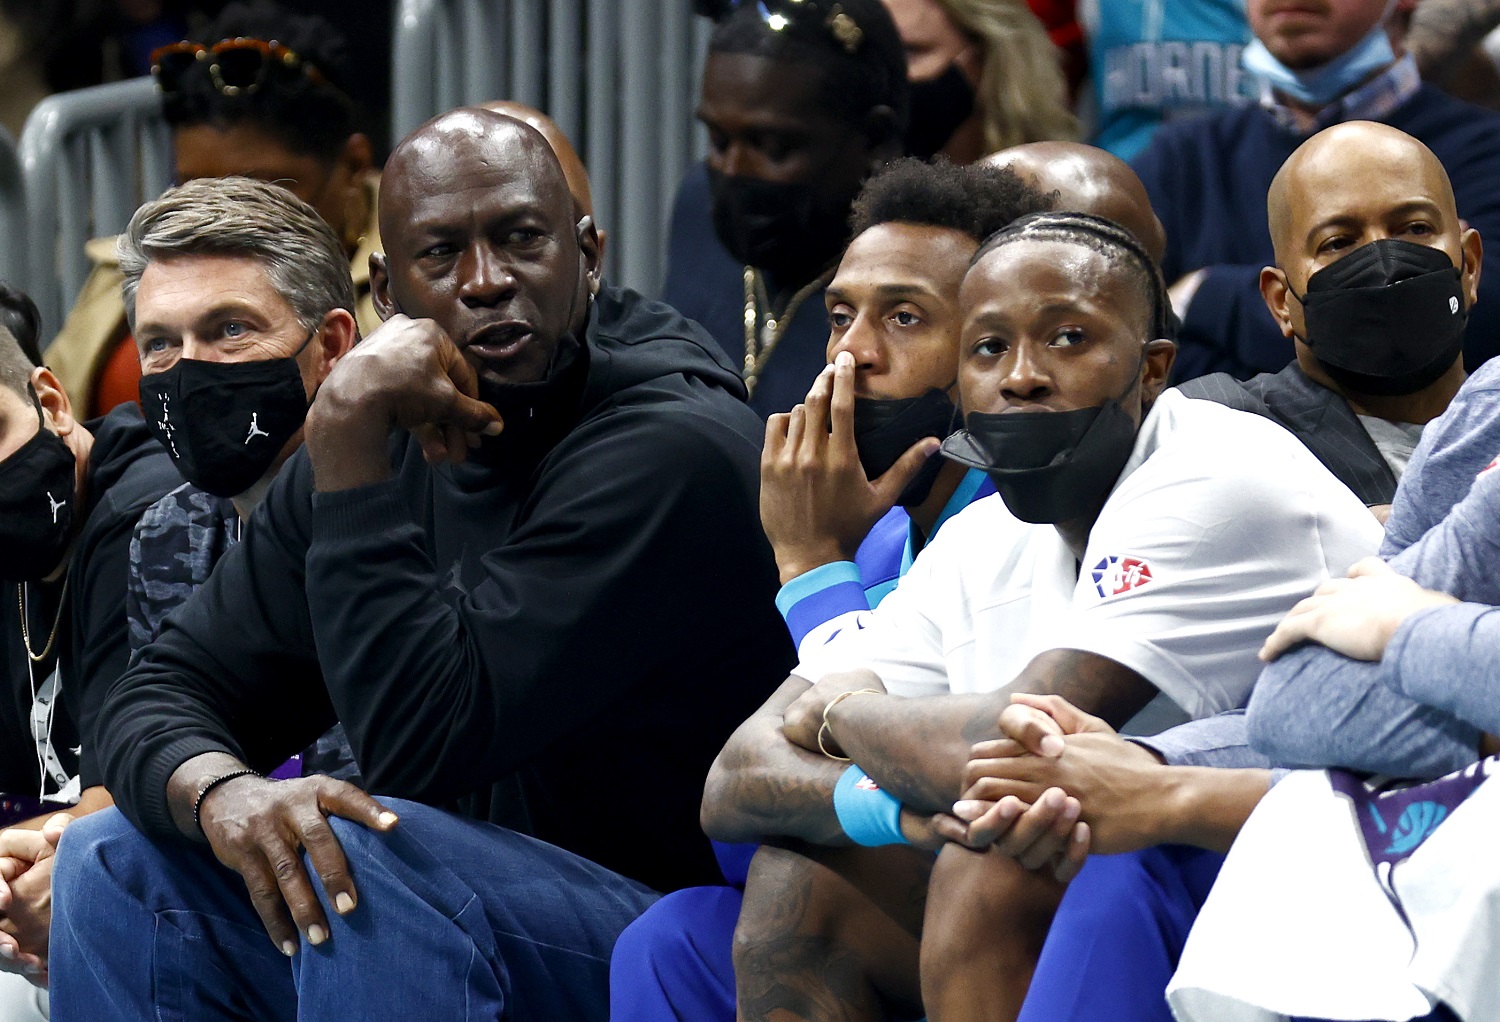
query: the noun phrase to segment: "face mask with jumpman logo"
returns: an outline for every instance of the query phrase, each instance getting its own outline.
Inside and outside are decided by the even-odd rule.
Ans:
[[[61,563],[72,535],[76,458],[63,439],[46,428],[38,405],[39,432],[0,464],[0,579],[18,582],[38,581],[52,573]]]
[[[291,357],[249,362],[222,362],[182,359],[163,372],[142,376],[140,383],[141,404],[150,429],[189,483],[224,499],[246,492],[268,472],[283,447],[303,424],[309,405],[297,357],[318,331],[314,330]]]

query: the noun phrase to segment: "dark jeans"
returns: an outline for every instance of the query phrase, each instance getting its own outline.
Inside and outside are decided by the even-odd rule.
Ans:
[[[219,864],[207,848],[156,845],[137,832],[115,808],[84,818],[70,827],[60,847],[54,878],[54,914],[50,961],[53,1020],[384,1020],[606,1019],[609,954],[619,932],[658,898],[653,891],[568,852],[513,832],[412,803],[382,798],[401,818],[395,830],[383,836],[337,818],[330,820],[346,852],[359,898],[355,911],[341,918],[324,901],[332,937],[317,948],[305,943],[291,960],[275,949],[252,908],[240,876]]]

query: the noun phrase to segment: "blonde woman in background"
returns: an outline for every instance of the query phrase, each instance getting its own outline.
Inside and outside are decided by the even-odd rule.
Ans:
[[[1024,0],[885,0],[906,50],[912,93],[911,118],[906,140],[908,152],[924,159],[940,153],[958,164],[972,162],[985,154],[1025,142],[1077,138],[1078,125],[1068,105],[1068,95],[1059,55],[1042,24]]]

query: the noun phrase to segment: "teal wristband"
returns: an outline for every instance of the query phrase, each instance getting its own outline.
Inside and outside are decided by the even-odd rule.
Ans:
[[[851,764],[841,776],[836,785],[833,798],[834,809],[839,822],[846,835],[858,845],[869,847],[909,843],[903,834],[900,825],[901,804],[893,796],[882,790],[857,765]]]

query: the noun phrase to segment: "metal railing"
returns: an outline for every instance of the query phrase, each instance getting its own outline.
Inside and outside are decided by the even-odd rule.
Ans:
[[[392,139],[400,139],[428,118],[456,106],[496,99],[514,99],[547,112],[573,141],[590,173],[597,221],[610,233],[605,272],[610,279],[655,295],[664,277],[664,250],[672,197],[683,173],[704,151],[705,139],[693,120],[709,24],[692,15],[687,0],[400,0],[394,17]]]
[[[10,132],[0,127],[0,279],[23,289],[27,287],[27,244],[26,211],[20,161],[16,143]]]
[[[20,170],[24,184],[27,256],[24,278],[27,289],[41,312],[44,338],[50,338],[59,328],[90,269],[83,245],[91,238],[120,233],[139,204],[169,186],[173,177],[170,141],[153,78],[142,78],[55,94],[41,101],[26,120],[20,146]]]
[[[682,174],[702,155],[707,141],[693,119],[709,25],[692,14],[686,0],[399,0],[394,24],[392,133],[398,139],[433,115],[460,105],[504,97],[546,111],[573,141],[591,174],[597,222],[610,232],[605,271],[609,278],[652,295],[660,290],[671,201]],[[44,338],[56,333],[90,270],[83,244],[91,238],[119,233],[139,204],[166,189],[173,177],[169,135],[152,78],[143,78],[56,94],[41,101],[26,122],[16,160],[0,140],[0,225],[10,228],[0,246],[0,275],[24,285],[41,310]]]

